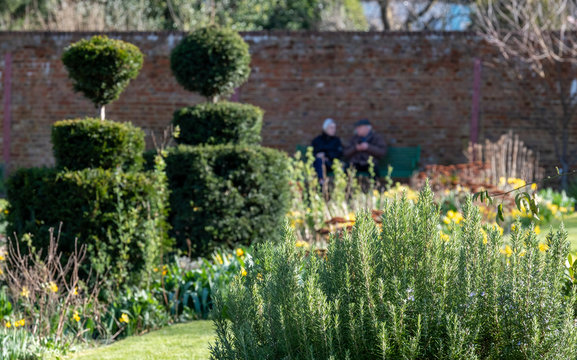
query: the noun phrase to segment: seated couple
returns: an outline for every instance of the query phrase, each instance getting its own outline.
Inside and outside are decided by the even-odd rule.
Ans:
[[[334,159],[344,160],[345,163],[353,167],[360,172],[366,172],[369,168],[369,157],[372,156],[374,160],[375,173],[379,174],[377,167],[379,160],[385,156],[387,149],[387,145],[381,136],[373,131],[371,124],[368,119],[361,119],[355,123],[354,133],[347,146],[343,149],[341,141],[336,135],[336,124],[334,120],[329,118],[324,121],[323,126],[323,133],[315,138],[312,143],[313,151],[315,158],[314,166],[319,178],[323,179],[323,165],[327,172],[331,169]]]

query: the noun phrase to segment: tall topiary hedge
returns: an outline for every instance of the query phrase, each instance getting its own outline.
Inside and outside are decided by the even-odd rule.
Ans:
[[[174,235],[183,249],[187,249],[187,241],[191,243],[195,255],[204,255],[215,246],[266,240],[274,238],[281,220],[286,213],[288,190],[287,159],[285,154],[271,149],[266,149],[259,146],[263,112],[258,107],[219,101],[248,79],[250,71],[250,56],[247,45],[237,33],[216,27],[208,27],[189,34],[173,49],[171,56],[171,68],[178,82],[187,90],[195,91],[208,98],[209,102],[178,110],[174,114],[173,124],[181,128],[176,142],[195,146],[180,146],[171,150],[167,158],[167,175],[172,193],[170,199],[171,213],[170,217]]]
[[[187,240],[192,243],[194,256],[209,253],[216,246],[226,245],[231,246],[237,243],[246,244],[274,239],[283,220],[288,204],[288,183],[287,178],[288,160],[284,154],[275,150],[256,146],[237,146],[231,145],[209,146],[188,146],[182,145],[171,150],[167,159],[167,176],[169,180],[171,211],[170,219],[177,242],[181,247],[186,248]]]
[[[261,140],[261,134],[263,111],[259,108],[251,105],[228,102],[220,102],[215,104],[205,103],[190,107],[182,108],[176,111],[173,118],[173,125],[180,127],[180,136],[176,139],[177,143],[192,145],[207,144],[212,145],[229,143],[240,144],[259,144]]]
[[[75,239],[87,248],[88,261],[84,275],[94,270],[98,276],[105,276],[109,286],[120,286],[124,284],[137,284],[146,280],[153,265],[157,264],[162,243],[167,241],[167,196],[166,177],[160,161],[152,172],[140,172],[143,162],[144,132],[128,123],[116,123],[104,120],[103,106],[118,97],[129,81],[135,77],[142,65],[142,55],[135,45],[98,36],[71,45],[65,51],[63,59],[76,90],[82,92],[98,106],[102,106],[101,120],[87,118],[56,122],[51,130],[57,169],[24,169],[15,173],[9,181],[7,195],[10,203],[9,234],[15,233],[19,238],[10,238],[10,242],[21,238],[20,247],[33,246],[41,249],[48,245],[49,229],[62,227],[59,245],[64,261],[73,248]]]
[[[139,170],[143,162],[142,155],[145,148],[144,133],[141,129],[136,127],[129,123],[119,123],[88,118],[86,119],[65,120],[54,123],[52,127],[52,142],[57,167],[72,170],[78,170],[86,168],[119,168]]]

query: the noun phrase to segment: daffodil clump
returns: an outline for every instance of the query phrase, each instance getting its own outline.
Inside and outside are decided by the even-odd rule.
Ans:
[[[574,314],[575,296],[565,293],[565,262],[569,245],[564,230],[539,238],[533,227],[517,222],[510,235],[503,236],[499,227],[481,224],[481,214],[470,198],[464,203],[459,216],[452,214],[450,231],[442,236],[438,227],[447,213],[441,213],[429,188],[424,188],[416,202],[403,198],[385,203],[381,231],[369,213],[358,213],[352,231],[333,234],[325,256],[303,255],[292,229],[288,226],[281,244],[263,244],[254,251],[252,261],[245,266],[246,275],[236,277],[226,297],[215,303],[217,340],[211,350],[212,359],[367,359],[573,359],[577,341],[577,327]]]

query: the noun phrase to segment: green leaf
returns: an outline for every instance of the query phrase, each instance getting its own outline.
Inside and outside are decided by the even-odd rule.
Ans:
[[[496,218],[497,224],[500,221],[504,222],[503,209],[503,205],[501,204],[499,204],[497,208],[497,214]]]

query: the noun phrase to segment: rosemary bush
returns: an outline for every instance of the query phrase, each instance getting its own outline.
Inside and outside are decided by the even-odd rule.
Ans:
[[[356,223],[351,232],[342,232],[332,236],[326,255],[321,257],[295,246],[295,237],[287,225],[284,242],[277,245],[266,242],[257,248],[244,276],[239,276],[231,286],[226,300],[218,301],[215,321],[218,339],[211,349],[212,359],[564,359],[574,358],[577,333],[573,311],[575,295],[564,296],[564,264],[568,249],[565,230],[549,234],[541,244],[532,228],[518,225],[509,238],[503,238],[498,230],[480,223],[481,215],[469,197],[464,207],[464,218],[448,237],[441,237],[439,230],[439,208],[434,204],[432,191],[426,185],[415,204],[405,198],[385,201],[382,228],[378,227],[368,214],[358,214]]]

